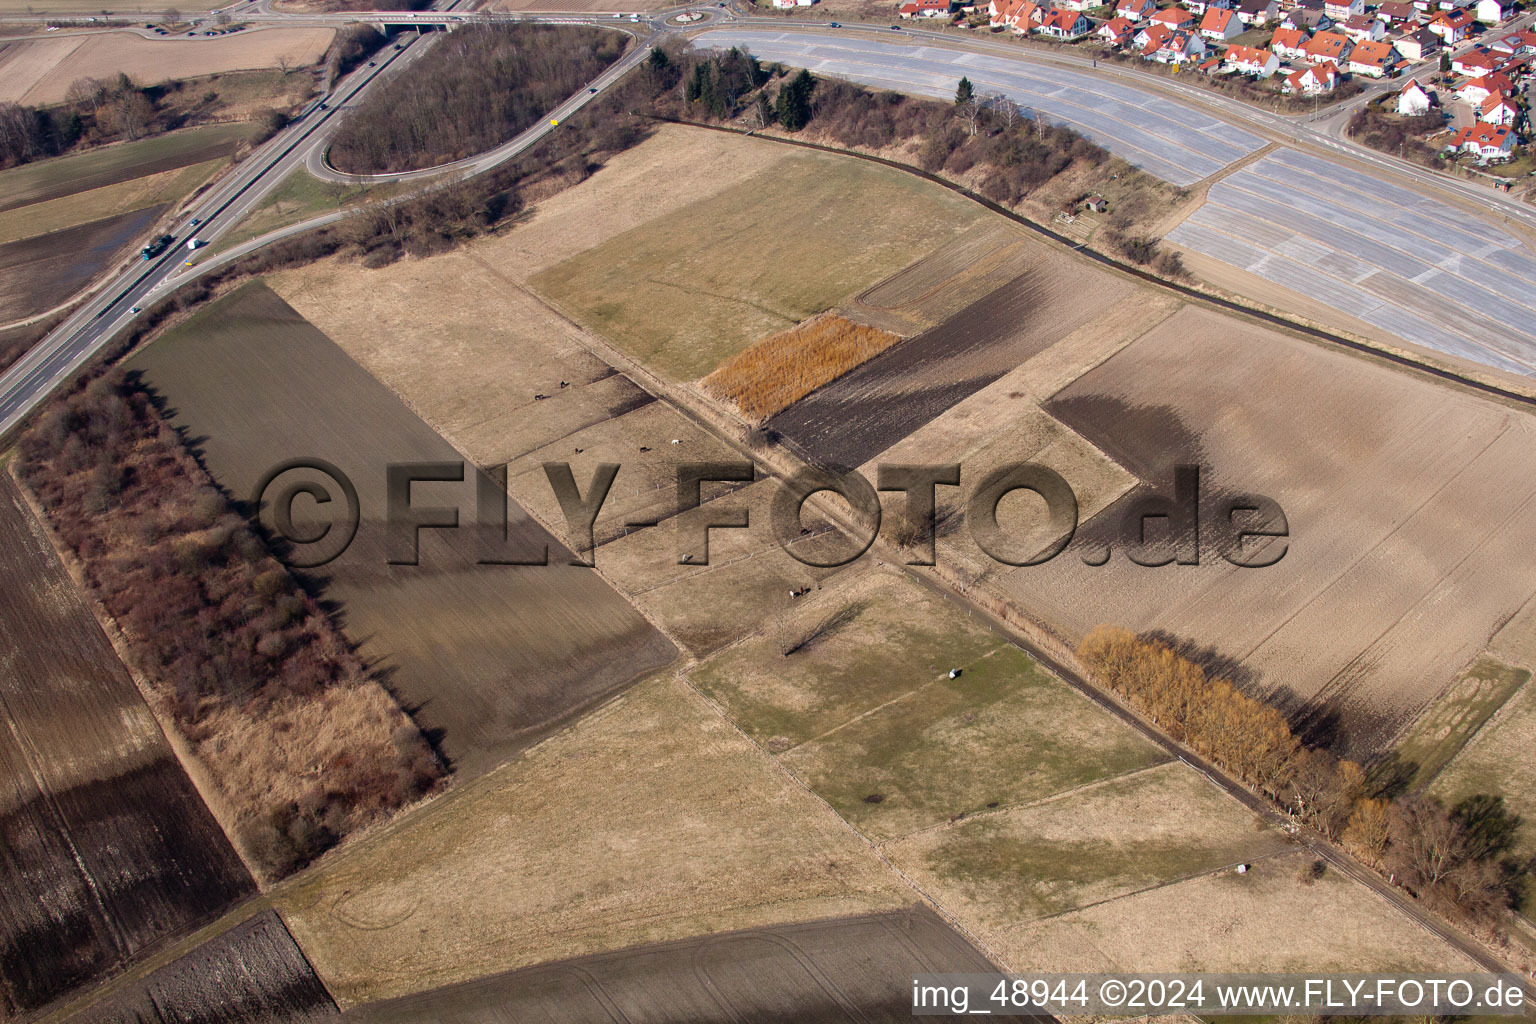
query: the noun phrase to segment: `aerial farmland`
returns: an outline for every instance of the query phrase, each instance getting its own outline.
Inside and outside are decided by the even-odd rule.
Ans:
[[[923,1011],[1074,1020],[1123,1018],[1132,1007],[1054,997],[990,1008],[1018,977],[1251,974],[1476,977],[1483,1003],[1407,1008],[1397,1019],[1489,1019],[1536,977],[1532,740],[1536,733],[1536,393],[1528,388],[1536,219],[1503,198],[1479,204],[1471,176],[1406,169],[1328,133],[1327,120],[1401,85],[1356,82],[1322,118],[1194,78],[1215,65],[1150,71],[1032,39],[990,10],[883,13],[869,0],[835,0],[828,10],[513,2],[400,10],[265,0],[246,9],[20,26],[0,47],[0,89],[31,131],[1,137],[0,427],[0,1022],[100,1022],[899,1021]],[[1305,997],[1293,1004],[1221,1004],[1252,1019],[1338,1013]],[[1206,1019],[1208,1008],[1158,1003],[1135,1015]]]

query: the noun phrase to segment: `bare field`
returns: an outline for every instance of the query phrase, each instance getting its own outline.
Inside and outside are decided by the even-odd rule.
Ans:
[[[1145,972],[1303,972],[1471,970],[1471,963],[1375,894],[1332,871],[1309,883],[1300,878],[1311,856],[1300,851],[1256,861],[1245,875],[1225,870],[1114,899],[1034,923],[1011,934],[1001,952],[1006,960],[1040,971],[1095,972],[1123,970],[1128,963]]]
[[[1015,946],[1011,939],[1032,922],[1281,852],[1291,845],[1281,831],[1267,827],[1257,830],[1248,811],[1185,765],[1167,761],[1155,767],[1112,778],[1035,803],[994,811],[884,844],[883,852],[994,949]],[[1119,967],[1142,969],[1141,955]]]
[[[1536,526],[1536,479],[1530,471],[1533,428],[1528,417],[1367,362],[1199,310],[1185,309],[1062,390],[1046,409],[1145,482],[1079,531],[1080,544],[1046,565],[1010,571],[1001,585],[1021,607],[1074,639],[1101,621],[1140,631],[1160,629],[1240,668],[1238,681],[1270,693],[1314,738],[1360,758],[1383,751],[1402,727],[1438,696],[1532,594],[1529,535]],[[1171,493],[1174,463],[1200,463],[1207,499],[1243,492],[1267,494],[1284,508],[1292,538],[1285,558],[1269,569],[1236,569],[1207,549],[1199,566],[1138,567],[1122,554],[1120,521],[1151,489]],[[1117,549],[1107,566],[1087,567],[1075,553],[1108,544]],[[1208,502],[1207,524],[1221,516]]]
[[[251,878],[193,787],[107,638],[82,600],[9,474],[0,470],[0,569],[8,584],[0,592],[0,744],[0,937],[0,1015],[36,1008],[117,966],[155,942],[189,928],[255,890]]]
[[[480,531],[423,531],[418,566],[391,564],[392,551],[384,528],[386,463],[462,461],[462,456],[310,324],[259,283],[241,289],[136,355],[131,363],[175,411],[171,421],[194,438],[212,475],[236,497],[246,498],[270,467],[301,454],[318,456],[340,467],[354,481],[361,498],[357,541],[313,579],[322,597],[336,604],[340,623],[370,667],[383,671],[387,684],[463,773],[477,774],[518,751],[554,724],[673,659],[673,647],[593,572],[570,566],[570,554],[513,503],[509,509],[510,557],[547,547],[550,565],[481,565]],[[475,521],[475,474],[471,468],[462,484],[417,484],[415,505],[450,503],[464,507],[466,527]]]
[[[31,163],[0,171],[0,212],[94,190],[231,155],[252,130],[247,124],[219,124],[192,128],[134,142],[102,146],[76,154]]]
[[[448,439],[482,466],[509,462],[650,400],[642,390],[585,349],[577,329],[518,286],[504,282],[475,246],[463,251],[374,270],[335,260],[272,276],[269,283],[274,290]]]
[[[1026,235],[1024,229],[1000,218],[990,218],[843,304],[840,311],[853,318],[906,337],[933,328],[1025,272],[1040,259],[1039,246]]]
[[[539,201],[512,230],[475,243],[471,248],[497,270],[519,282],[656,218],[665,217],[774,168],[787,158],[786,148],[776,143],[674,125],[662,125],[643,143],[611,158],[601,171],[573,187]]]
[[[699,935],[905,907],[914,896],[867,846],[673,676],[663,674],[636,687],[498,770],[435,801],[401,828],[371,844],[340,851],[281,901],[280,909],[322,979],[342,1004],[401,996],[522,966]]]
[[[924,972],[991,972],[994,966],[925,907],[908,910],[758,929],[645,947],[539,966],[353,1011],[359,1022],[412,1024],[425,1019],[487,1024],[513,1019],[575,1024],[610,1018],[666,1024],[690,1024],[714,1020],[794,1021],[800,1024],[898,1024],[911,1020],[910,978]]]
[[[820,313],[909,264],[914,256],[946,242],[985,216],[966,200],[903,173],[836,156],[795,154],[713,196],[647,222],[532,277],[531,284],[580,323],[600,333],[662,375],[681,381],[699,378],[754,341]]]
[[[119,31],[55,40],[23,40],[8,44],[0,54],[0,68],[7,71],[0,79],[0,100],[42,106],[62,102],[72,81],[87,77],[110,79],[123,72],[141,86],[226,72],[277,67],[285,60],[291,67],[304,67],[318,62],[334,37],[333,28],[251,28],[238,33],[210,38],[150,39],[133,32]],[[20,52],[8,55],[13,46]]]
[[[1132,292],[1130,284],[1037,246],[1035,265],[1006,284],[979,299],[943,323],[897,345],[773,417],[767,424],[812,462],[835,467],[857,467],[1084,324]]]
[[[0,322],[15,321],[50,309],[69,299],[120,258],[125,257],[167,207],[162,205],[144,208],[0,246]]]
[[[114,1024],[130,1020],[144,1024],[215,1024],[236,1019],[244,1024],[298,1024],[335,1019],[336,1007],[276,913],[268,910],[234,927],[183,956],[70,1018],[72,1024]]]

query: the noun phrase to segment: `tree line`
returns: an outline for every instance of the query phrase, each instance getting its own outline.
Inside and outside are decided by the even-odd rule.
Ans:
[[[442,37],[413,68],[412,74],[393,77],[375,90],[342,123],[331,144],[330,159],[334,167],[350,173],[367,174],[411,170],[467,157],[495,147],[528,128],[617,59],[624,49],[624,36],[597,28],[509,24],[465,28]]]
[[[310,861],[344,835],[433,789],[443,776],[442,765],[420,732],[381,691],[375,690],[358,658],[318,604],[274,557],[162,419],[148,391],[132,376],[115,369],[82,383],[51,407],[22,439],[18,473],[43,506],[59,538],[78,557],[91,592],[128,637],[130,661],[159,691],[178,729],[195,747],[210,742],[216,752],[243,734],[248,751],[215,755],[241,759],[238,782],[247,792],[267,794],[236,808],[247,844],[270,874],[278,877]],[[281,796],[299,785],[288,764],[259,762],[257,743],[273,720],[318,708],[325,727],[285,742],[297,744],[305,763],[326,768],[320,778],[293,796]],[[368,709],[366,721],[355,721],[359,708]],[[271,754],[293,752],[273,743]]]
[[[1474,925],[1497,930],[1520,902],[1523,879],[1533,865],[1512,855],[1520,819],[1507,811],[1500,796],[1476,795],[1448,808],[1426,795],[1383,792],[1359,764],[1300,741],[1281,712],[1212,674],[1162,641],[1103,624],[1090,631],[1078,648],[1078,656],[1094,682],[1104,685],[1145,718],[1328,839],[1338,841],[1405,890],[1443,912]]]

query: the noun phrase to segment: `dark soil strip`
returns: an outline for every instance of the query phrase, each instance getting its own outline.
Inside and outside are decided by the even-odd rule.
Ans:
[[[0,323],[19,319],[56,307],[89,284],[155,223],[167,206],[162,204],[0,246]]]
[[[927,907],[902,911],[750,930],[647,946],[538,966],[355,1009],[342,1016],[359,1024],[417,1024],[424,1021],[452,1021],[456,1024],[499,1024],[506,1021],[544,1021],[553,1024],[586,1024],[593,1021],[644,1021],[648,1024],[701,1024],[720,1021],[793,1021],[799,1024],[897,1024],[911,1020],[912,977],[921,973],[993,973],[997,969]]]
[[[278,1024],[291,1024],[336,1019],[337,1007],[275,912],[269,910],[239,925],[97,1005],[71,1018],[72,1024],[117,1024],[124,1022],[143,1024]]]

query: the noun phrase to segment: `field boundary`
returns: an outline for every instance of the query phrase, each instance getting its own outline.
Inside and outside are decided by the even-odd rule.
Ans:
[[[986,197],[965,186],[907,163],[844,148],[731,127],[633,111],[631,115],[644,119],[765,140],[799,148],[845,156],[886,166],[921,178],[964,197],[1096,263],[1162,289],[1170,290],[1187,299],[1302,335],[1309,340],[1333,345],[1530,408],[1536,408],[1536,384],[1529,393],[1484,380],[1477,376],[1410,357],[1369,342],[1359,340],[1247,303],[1217,295],[1196,287],[1177,283],[1076,242],[1065,236]]]

